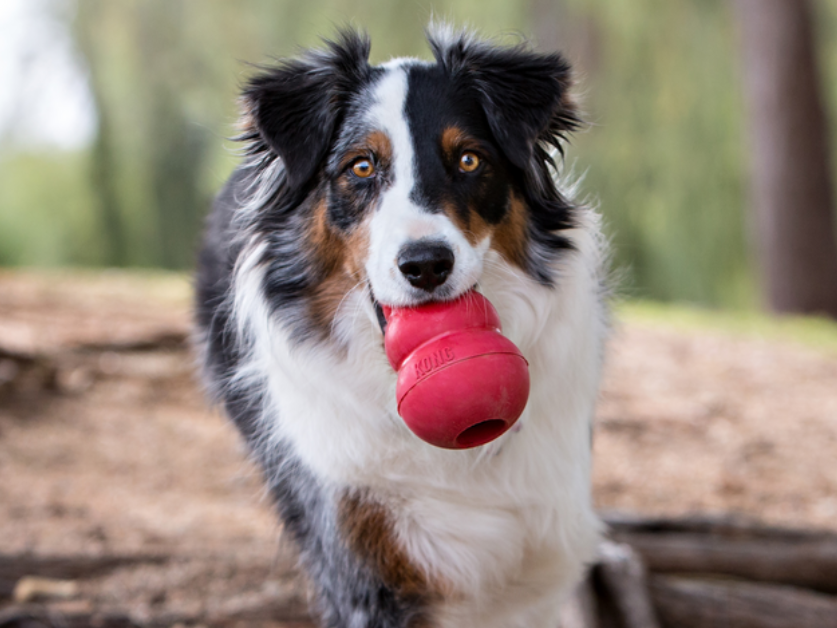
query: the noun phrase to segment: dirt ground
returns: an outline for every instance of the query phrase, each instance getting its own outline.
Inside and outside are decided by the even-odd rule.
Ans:
[[[193,625],[306,626],[305,594],[260,483],[233,429],[217,411],[207,407],[193,376],[193,361],[184,341],[189,329],[189,285],[183,276],[143,276],[121,273],[4,273],[0,273],[0,626],[12,626],[21,613],[60,613],[72,625]],[[595,433],[594,495],[600,509],[675,516],[688,513],[736,514],[783,525],[837,529],[837,351],[698,328],[686,330],[634,318],[617,322],[608,356]],[[48,591],[26,595],[14,584],[27,573],[73,581],[73,591]]]

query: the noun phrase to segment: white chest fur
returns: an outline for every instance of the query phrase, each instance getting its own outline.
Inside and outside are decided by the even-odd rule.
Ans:
[[[442,626],[554,626],[559,601],[595,550],[599,531],[590,496],[590,421],[596,396],[606,326],[599,293],[600,246],[596,218],[588,213],[570,234],[576,250],[567,253],[561,263],[555,288],[542,287],[489,252],[480,289],[499,310],[506,335],[520,347],[530,364],[532,384],[530,400],[516,430],[483,447],[465,451],[440,450],[414,437],[398,418],[395,407],[395,377],[384,356],[380,334],[367,295],[358,289],[344,300],[334,330],[343,350],[295,347],[280,323],[268,319],[263,304],[236,303],[238,322],[254,339],[252,356],[242,370],[241,377],[265,377],[269,400],[263,416],[264,437],[284,440],[324,483],[337,487],[368,487],[382,496],[395,514],[397,538],[412,561],[434,580],[444,582],[452,594],[437,613]],[[236,285],[258,280],[260,268],[241,264]]]

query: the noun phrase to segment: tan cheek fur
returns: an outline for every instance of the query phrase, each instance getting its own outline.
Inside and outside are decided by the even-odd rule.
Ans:
[[[328,224],[326,200],[322,199],[315,206],[311,229],[308,235],[308,243],[324,276],[314,290],[311,300],[310,311],[313,322],[326,334],[330,331],[335,317],[343,300],[352,289],[365,280],[364,257],[368,248],[368,225],[365,221],[356,227],[346,236],[341,236]]]
[[[327,334],[330,330],[341,303],[352,289],[366,280],[365,269],[365,258],[369,247],[368,219],[355,227],[347,234],[340,234],[330,226],[327,215],[327,203],[324,197],[316,203],[308,236],[308,243],[324,276],[314,290],[311,302],[311,316],[315,324]],[[380,169],[384,170],[391,165],[393,153],[392,146],[388,136],[383,131],[372,131],[352,150],[346,153],[341,163],[341,168],[346,168],[355,159],[373,154]],[[349,186],[348,180],[341,178],[337,184],[345,187]]]
[[[509,262],[521,268],[525,268],[526,260],[528,212],[525,203],[513,193],[510,193],[509,202],[509,210],[503,220],[495,227],[490,247],[495,250]]]
[[[491,236],[491,248],[495,250],[510,263],[524,269],[526,261],[527,229],[528,216],[525,203],[511,192],[509,198],[509,211],[501,222],[496,225],[488,225],[474,207],[469,207],[467,218],[461,215],[452,204],[445,204],[442,209],[446,216],[453,222],[466,238],[471,246],[475,246],[487,236]]]

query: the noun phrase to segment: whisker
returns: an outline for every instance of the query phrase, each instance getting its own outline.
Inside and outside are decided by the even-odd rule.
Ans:
[[[343,296],[335,309],[335,315],[331,323],[331,331],[336,332],[335,328],[337,320],[347,301],[359,288],[362,290],[366,283],[364,280],[360,280],[346,292],[344,296]],[[356,317],[362,311],[363,305],[361,300],[358,300],[354,305],[355,311],[350,313],[352,318]]]

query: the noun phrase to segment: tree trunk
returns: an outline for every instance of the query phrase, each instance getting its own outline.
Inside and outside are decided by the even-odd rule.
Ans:
[[[743,57],[743,81],[748,104],[751,148],[753,227],[766,306],[776,312],[824,313],[837,318],[837,240],[835,236],[827,124],[820,92],[810,3],[806,0],[735,0],[734,4],[740,26]]]
[[[837,598],[787,586],[762,584],[731,580],[668,576],[652,576],[650,588],[655,605],[664,625],[681,628],[837,628]]]
[[[126,266],[129,261],[128,249],[129,237],[117,180],[118,176],[116,161],[117,148],[113,125],[106,98],[105,80],[96,61],[97,55],[101,54],[96,39],[96,29],[101,27],[101,22],[98,18],[101,12],[100,7],[87,2],[79,5],[75,28],[76,41],[90,71],[90,88],[98,118],[97,136],[90,155],[90,176],[93,192],[98,202],[103,257],[102,261],[108,266]]]

